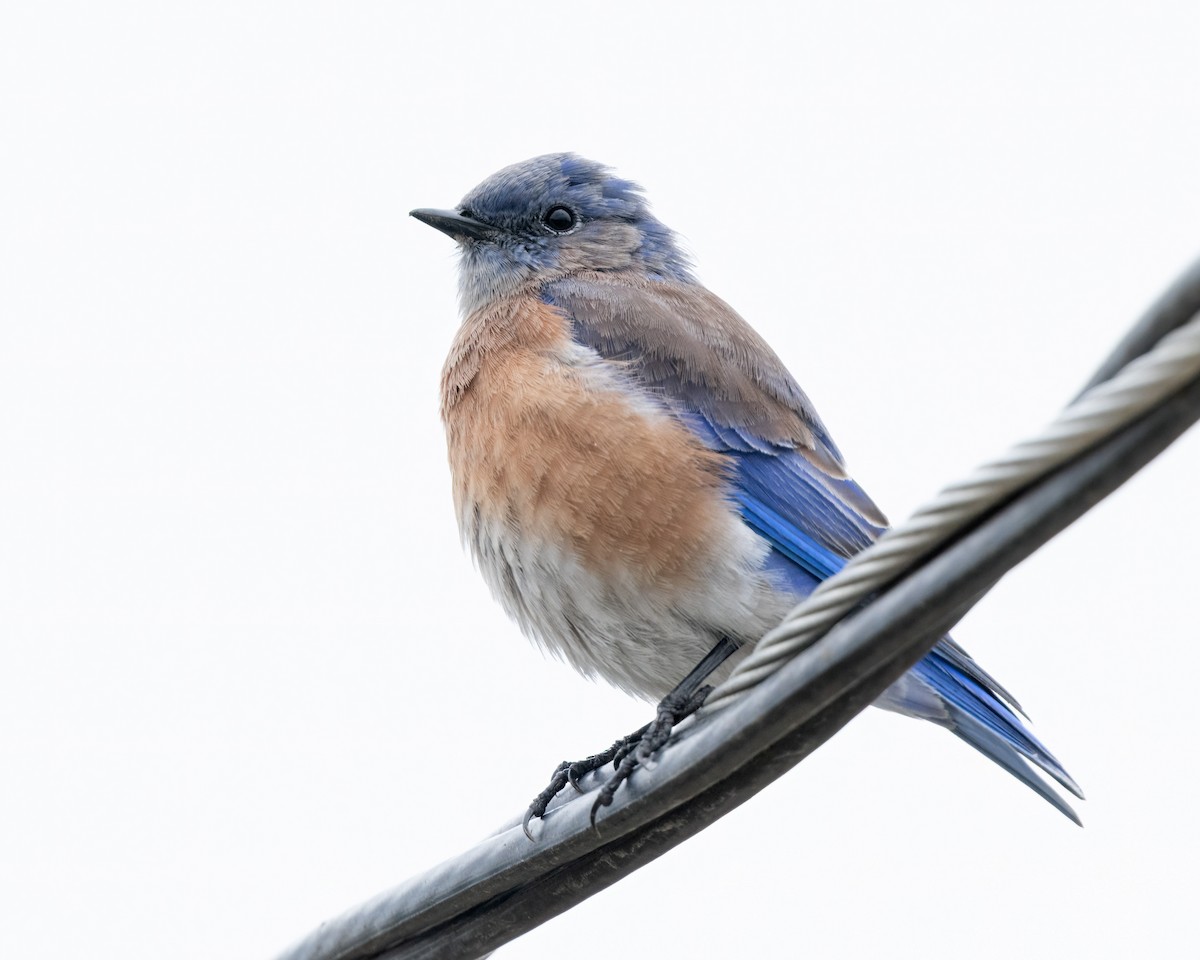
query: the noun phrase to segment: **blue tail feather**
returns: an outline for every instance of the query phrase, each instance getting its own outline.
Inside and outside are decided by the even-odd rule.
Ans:
[[[966,741],[1000,762],[984,745],[989,745],[1010,755],[1014,752],[1043,771],[1076,796],[1083,797],[1080,788],[1046,747],[1023,725],[1018,717],[995,695],[943,657],[941,643],[913,668],[913,673],[935,691],[946,707],[951,722],[944,724]],[[1005,768],[1019,776],[1010,764],[1004,763]],[[1021,762],[1014,757],[1013,764]]]
[[[949,721],[942,725],[1014,776],[1078,825],[1082,826],[1082,822],[1072,807],[1044,781],[1037,776],[1008,740],[998,736],[968,713],[960,710],[956,705],[946,704]],[[1082,798],[1082,794],[1076,786],[1072,791]]]
[[[910,673],[925,692],[920,694],[910,688],[910,704],[894,698],[886,706],[929,719],[944,726],[1020,780],[1075,822],[1080,822],[1073,809],[1030,768],[1035,766],[1076,796],[1083,798],[1080,788],[1046,747],[1027,729],[1018,714],[1025,715],[1019,703],[947,635]],[[745,483],[735,493],[744,521],[773,546],[767,565],[780,578],[781,586],[805,596],[820,582],[844,567],[846,559],[834,551],[826,536],[823,543],[799,528],[760,497],[748,491]]]

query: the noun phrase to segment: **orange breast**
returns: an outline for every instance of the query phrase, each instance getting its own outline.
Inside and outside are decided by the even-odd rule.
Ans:
[[[458,335],[443,373],[442,414],[446,429],[456,505],[461,519],[476,512],[484,522],[503,524],[509,534],[569,549],[587,568],[604,575],[636,574],[654,579],[659,586],[695,587],[702,565],[695,562],[713,550],[729,525],[729,505],[725,498],[726,458],[702,446],[684,426],[625,382],[619,366],[601,360],[571,341],[567,321],[558,311],[530,296],[508,300],[468,317]]]

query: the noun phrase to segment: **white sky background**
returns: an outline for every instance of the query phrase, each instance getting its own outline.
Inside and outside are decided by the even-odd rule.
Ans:
[[[575,149],[644,184],[661,218],[684,235],[704,280],[765,334],[815,400],[858,478],[894,519],[1052,417],[1153,297],[1200,251],[1200,6],[1010,3],[988,16],[959,4],[802,4],[785,12],[628,4],[390,4],[7,5],[0,17],[0,942],[3,957],[267,958],[327,918],[465,848],[522,809],[560,758],[586,755],[649,718],[649,708],[541,658],[496,607],[457,544],[437,405],[437,375],[457,322],[452,242],[405,216],[413,206],[449,206],[498,167],[545,151]],[[1082,831],[961,742],[933,727],[871,710],[784,779],[684,846],[502,951],[503,957],[688,955],[852,957],[1166,955],[1193,941],[1200,840],[1195,804],[1196,548],[1200,436],[1192,434],[1008,577],[955,633],[1028,706],[1039,732],[1088,793]]]

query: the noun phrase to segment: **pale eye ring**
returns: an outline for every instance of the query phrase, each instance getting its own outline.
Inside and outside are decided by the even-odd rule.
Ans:
[[[563,205],[555,205],[548,209],[542,218],[543,224],[554,233],[565,233],[572,229],[577,223],[577,218],[573,211]]]

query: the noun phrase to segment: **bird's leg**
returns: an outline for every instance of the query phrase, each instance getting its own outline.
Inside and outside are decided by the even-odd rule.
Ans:
[[[550,801],[568,782],[578,790],[578,782],[581,777],[610,763],[614,764],[615,772],[600,790],[591,812],[593,826],[599,808],[611,804],[618,789],[638,765],[642,765],[667,742],[675,726],[698,709],[704,702],[713,687],[701,684],[739,647],[736,642],[724,636],[691,672],[659,703],[655,719],[631,734],[618,740],[606,750],[577,762],[564,761],[555,769],[550,784],[530,804],[523,821],[523,828],[528,838],[533,839],[529,826],[532,820],[543,816]]]

